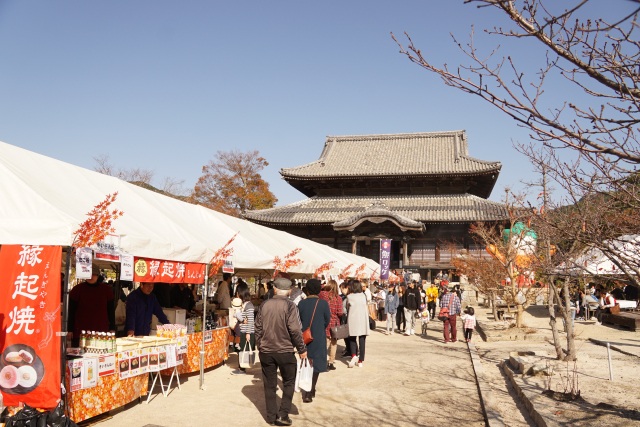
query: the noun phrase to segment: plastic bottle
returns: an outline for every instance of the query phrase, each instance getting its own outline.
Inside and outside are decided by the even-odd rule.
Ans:
[[[84,350],[87,346],[87,334],[85,330],[83,330],[81,331],[80,340],[80,347]]]

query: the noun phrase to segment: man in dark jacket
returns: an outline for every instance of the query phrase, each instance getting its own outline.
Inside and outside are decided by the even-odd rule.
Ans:
[[[156,297],[153,293],[154,283],[150,282],[149,283],[143,282],[138,288],[131,292],[127,298],[126,305],[126,317],[125,326],[128,336],[149,336],[151,329],[151,321],[154,314],[157,318],[159,323],[166,324],[170,323],[163,311]]]
[[[419,307],[421,300],[421,295],[419,290],[416,285],[416,281],[411,281],[404,295],[403,295],[405,315],[408,324],[405,333],[406,336],[415,334],[416,311]]]
[[[271,425],[287,426],[292,425],[292,421],[289,417],[294,390],[297,367],[297,362],[294,353],[294,346],[302,360],[307,357],[307,350],[302,337],[301,324],[297,306],[287,298],[291,288],[291,280],[281,277],[274,280],[274,297],[263,302],[255,320],[255,337],[262,369],[267,416],[267,422]],[[283,392],[280,408],[278,410],[276,399],[278,368],[282,376]]]
[[[79,345],[79,340],[82,330],[101,332],[115,332],[115,314],[114,295],[112,289],[105,283],[103,283],[104,278],[100,275],[100,269],[95,265],[92,269],[92,277],[74,287],[69,294],[69,329],[73,334],[73,343],[75,346]]]

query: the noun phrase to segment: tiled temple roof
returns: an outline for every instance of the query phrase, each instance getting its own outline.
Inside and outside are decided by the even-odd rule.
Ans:
[[[392,196],[315,197],[287,205],[269,209],[250,211],[246,212],[245,217],[253,222],[269,225],[283,224],[290,225],[317,224],[331,224],[353,218],[375,205],[383,204],[386,212],[390,212],[409,219],[425,223],[470,223],[478,221],[496,221],[503,220],[508,217],[506,207],[502,204],[494,202],[469,194],[457,195],[414,195]]]
[[[365,221],[377,220],[379,222],[386,220],[390,220],[394,222],[401,228],[405,230],[424,231],[425,227],[423,223],[412,219],[391,210],[383,203],[379,200],[375,200],[373,204],[369,206],[362,211],[339,221],[336,221],[333,225],[335,230],[353,230],[356,226]]]
[[[346,136],[328,136],[319,160],[301,166],[281,169],[280,173],[286,180],[309,179],[336,179],[358,177],[386,177],[400,175],[477,175],[500,171],[501,162],[479,160],[469,156],[466,132],[462,130],[453,131],[397,134]]]

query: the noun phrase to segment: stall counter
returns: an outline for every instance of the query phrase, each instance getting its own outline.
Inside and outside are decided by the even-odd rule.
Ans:
[[[68,392],[67,397],[69,418],[76,423],[103,414],[127,404],[140,397],[147,396],[149,376],[146,374],[123,379],[120,379],[118,374],[113,374],[108,376],[99,377],[95,387]],[[66,389],[70,390],[68,379],[71,377],[68,371]]]
[[[226,327],[204,332],[205,346],[204,369],[219,365],[228,359],[229,339],[230,330]],[[200,371],[200,353],[202,346],[203,333],[197,332],[192,334],[188,334],[187,351],[183,356],[182,364],[177,366],[178,373],[186,374]],[[162,371],[163,375],[170,375],[173,368]]]

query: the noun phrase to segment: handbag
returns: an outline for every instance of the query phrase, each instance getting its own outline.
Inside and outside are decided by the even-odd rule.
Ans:
[[[452,302],[453,302],[454,296],[451,296],[449,302],[448,307],[442,307],[438,315],[438,319],[442,321],[444,321],[448,319],[450,315],[450,310]]]
[[[250,368],[255,362],[255,352],[251,349],[249,341],[246,341],[245,345],[243,349],[239,354],[239,368]]]
[[[330,335],[332,339],[344,339],[348,337],[349,335],[349,329],[348,324],[341,324],[330,328]]]
[[[442,307],[439,312],[438,317],[439,320],[444,321],[448,319],[449,317],[449,308],[447,307]]]
[[[610,313],[616,315],[620,313],[620,306],[617,302],[613,307],[610,307]]]
[[[310,329],[313,322],[313,317],[314,319],[316,309],[319,302],[319,298],[315,303],[314,309],[311,320],[308,327],[302,331],[303,339],[305,345],[306,345],[312,342],[314,338],[313,337]]]
[[[238,323],[238,320],[236,316],[236,312],[245,310],[244,309],[244,305],[239,298],[234,298],[234,302],[232,302],[232,306],[229,309],[229,314],[228,327],[234,331]],[[239,300],[241,305],[237,305]]]

